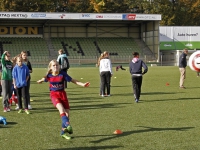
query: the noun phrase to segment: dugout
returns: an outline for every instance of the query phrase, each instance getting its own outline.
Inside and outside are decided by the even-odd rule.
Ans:
[[[4,47],[4,43],[3,38],[13,37],[18,38],[31,38],[36,37],[44,39],[48,48],[49,53],[47,54],[49,58],[57,57],[57,51],[54,46],[51,40],[53,38],[94,38],[97,43],[99,38],[132,38],[138,46],[141,54],[146,61],[154,61],[159,62],[160,57],[159,50],[159,22],[161,19],[161,15],[157,14],[132,14],[106,13],[53,13],[49,13],[41,12],[43,13],[29,12],[0,12],[0,37],[1,51]],[[98,49],[96,49],[95,57],[98,57],[99,55]],[[130,49],[130,54],[126,54],[130,56],[134,49]],[[115,61],[116,59],[121,56],[115,56]],[[112,43],[109,48],[112,49]],[[29,53],[33,53],[32,49]]]

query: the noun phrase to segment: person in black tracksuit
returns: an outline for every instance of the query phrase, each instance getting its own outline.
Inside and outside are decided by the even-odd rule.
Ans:
[[[129,66],[130,74],[132,75],[131,80],[132,78],[132,84],[134,93],[135,101],[138,102],[139,102],[141,91],[142,81],[142,77],[146,72],[147,74],[148,69],[147,65],[141,60],[139,58],[139,53],[137,52],[133,52],[133,57],[132,61],[131,61]],[[142,71],[142,66],[144,69],[143,73]]]

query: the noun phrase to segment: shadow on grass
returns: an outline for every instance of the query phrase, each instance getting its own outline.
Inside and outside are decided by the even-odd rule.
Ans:
[[[176,94],[178,93],[176,92],[150,92],[146,93],[141,93],[141,95],[150,95],[163,94]],[[179,95],[180,93],[180,92],[178,92]],[[181,94],[182,93],[184,92],[181,92]]]
[[[195,98],[183,98],[173,99],[169,99],[155,100],[140,100],[140,102],[157,102],[170,101],[184,101],[197,100],[199,101],[199,97]]]
[[[7,125],[16,125],[18,123],[16,122],[8,122],[7,120]]]
[[[40,97],[44,95],[45,96],[49,96],[51,94],[48,92],[42,92],[42,91],[39,93],[30,93],[31,97],[33,96],[36,97]]]
[[[34,109],[33,113],[42,113],[53,112],[57,112],[58,110],[54,107],[44,107],[40,108],[34,108],[33,111]]]
[[[186,131],[190,129],[192,129],[195,127],[187,127],[171,128],[157,128],[149,127],[141,126],[137,126],[139,127],[146,128],[141,130],[127,131],[123,132],[123,134],[118,135],[112,134],[114,135],[101,135],[85,136],[77,136],[74,138],[79,138],[84,137],[82,138],[89,137],[93,137],[104,136],[108,136],[110,137],[103,138],[95,141],[91,141],[91,143],[98,143],[103,142],[109,140],[116,139],[114,138],[119,138],[131,135],[132,134],[136,134],[148,132],[152,132],[167,131]]]
[[[0,123],[0,129],[1,127],[5,128],[9,128],[13,125],[16,125],[18,123],[16,122],[8,122],[7,120],[7,125],[2,125],[4,124]]]
[[[79,110],[94,109],[98,109],[113,108],[121,108],[125,106],[121,106],[119,105],[129,104],[131,103],[117,103],[115,104],[104,104],[90,105],[85,105],[75,106],[71,106],[71,110]]]
[[[47,149],[50,150],[91,150],[106,149],[114,149],[122,147],[121,148],[123,147],[121,146],[94,146],[90,147],[81,147],[69,148],[65,148],[51,149]]]

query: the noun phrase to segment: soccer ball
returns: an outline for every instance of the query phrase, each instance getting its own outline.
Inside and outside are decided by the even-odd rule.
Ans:
[[[198,72],[200,72],[200,51],[197,51],[193,53],[189,58],[189,66],[191,70]]]

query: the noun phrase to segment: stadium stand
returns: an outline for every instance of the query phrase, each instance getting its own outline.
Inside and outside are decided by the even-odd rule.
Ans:
[[[84,56],[96,56],[100,54],[105,51],[107,51],[111,54],[109,55],[120,56],[128,56],[134,51],[140,52],[140,49],[137,44],[134,40],[133,38],[87,38],[51,38],[52,43],[55,51],[56,51],[59,49],[64,49],[66,53],[69,57]]]
[[[78,37],[69,38],[59,37],[57,38],[53,37],[47,40],[43,38],[37,37],[0,37],[0,40],[3,44],[3,50],[10,51],[12,58],[18,54],[22,51],[28,51],[30,54],[29,59],[36,67],[42,64],[47,65],[50,59],[56,59],[57,57],[58,50],[61,49],[65,50],[66,53],[71,62],[81,62],[77,59],[83,59],[84,62],[90,63],[96,61],[97,57],[99,57],[102,52],[107,51],[111,54],[109,55],[119,61],[123,57],[130,57],[133,51],[141,52],[139,47],[133,38],[120,38],[102,37],[98,38],[92,37],[88,38]],[[51,43],[53,49],[53,53],[50,49],[49,43]]]
[[[43,38],[27,37],[0,37],[0,41],[2,42],[3,46],[3,50],[6,51],[6,50],[10,52],[12,57],[16,56],[16,55],[20,54],[21,51],[28,51],[29,55],[30,55],[29,57],[30,61],[36,62],[49,61],[49,53],[48,48],[46,42]]]

